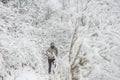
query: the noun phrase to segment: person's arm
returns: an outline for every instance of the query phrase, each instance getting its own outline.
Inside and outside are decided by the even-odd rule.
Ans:
[[[58,49],[56,47],[56,56],[58,56]]]

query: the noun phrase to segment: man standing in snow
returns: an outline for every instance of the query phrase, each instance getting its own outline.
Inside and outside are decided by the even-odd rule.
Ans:
[[[48,62],[49,66],[48,71],[49,75],[51,73],[51,69],[52,65],[54,65],[55,58],[57,57],[58,53],[58,51],[54,44],[54,42],[52,42],[51,41],[50,46],[46,52],[48,57]]]

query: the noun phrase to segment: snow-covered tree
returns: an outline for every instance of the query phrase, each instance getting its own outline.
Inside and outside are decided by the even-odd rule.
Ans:
[[[119,42],[120,34],[119,35],[120,27],[119,29],[120,23],[120,15],[119,13],[120,9],[120,5],[119,0],[2,0],[0,2],[0,79],[5,80],[24,80],[25,78],[28,80],[44,80],[48,79],[47,70],[47,59],[45,55],[46,49],[48,48],[51,41],[55,42],[56,47],[58,47],[59,52],[57,60],[56,58],[56,62],[55,74],[50,79],[57,80],[119,80],[120,78],[119,73],[120,75],[119,57],[120,59],[119,50],[120,46]],[[6,1],[6,3],[2,2]]]

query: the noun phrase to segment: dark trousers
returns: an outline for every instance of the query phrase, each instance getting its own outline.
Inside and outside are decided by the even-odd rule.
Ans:
[[[51,73],[51,69],[52,65],[55,65],[54,61],[56,60],[54,59],[48,59],[49,68],[48,69],[48,73],[50,74]]]

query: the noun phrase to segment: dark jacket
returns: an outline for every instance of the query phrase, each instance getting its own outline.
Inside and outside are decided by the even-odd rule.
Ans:
[[[50,49],[49,47],[47,51],[46,52],[49,60],[50,59],[56,59],[54,58],[58,55],[58,51],[56,47],[52,48],[50,46]]]

